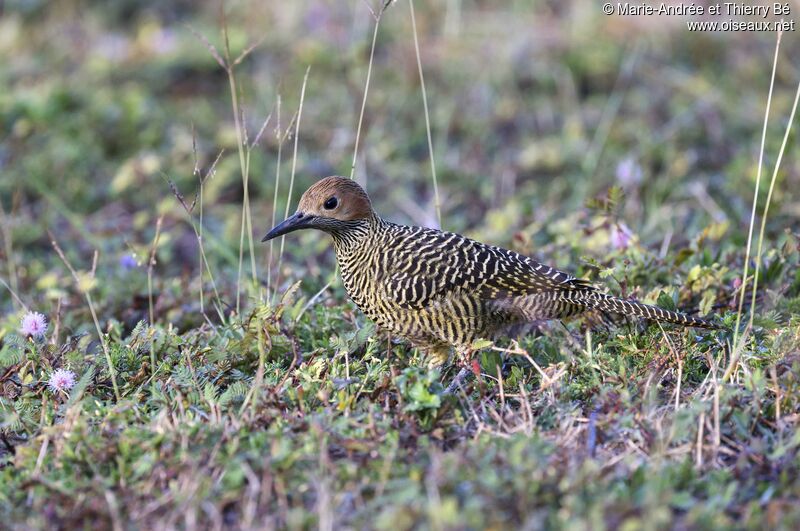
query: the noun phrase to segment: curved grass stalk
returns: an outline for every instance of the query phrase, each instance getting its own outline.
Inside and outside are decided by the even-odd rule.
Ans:
[[[734,330],[733,351],[737,351],[739,336],[739,331],[745,293],[748,280],[749,263],[752,246],[753,231],[755,224],[755,216],[762,172],[765,146],[765,142],[776,73],[778,55],[781,43],[782,31],[779,31],[777,38],[774,56],[770,83],[763,125],[759,156],[755,189],[753,199],[744,266],[741,289],[739,299],[736,322]]]
[[[421,91],[422,95],[428,145],[434,194],[435,207],[439,228],[442,228],[441,207],[436,170],[431,130],[430,116],[429,112],[426,89],[423,72],[414,9],[413,0],[409,0],[409,4],[415,48]]]

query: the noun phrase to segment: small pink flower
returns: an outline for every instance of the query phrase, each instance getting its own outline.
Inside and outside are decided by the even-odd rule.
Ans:
[[[43,314],[36,312],[28,312],[23,317],[21,321],[20,332],[23,335],[27,337],[40,338],[45,334],[47,327],[47,319]]]
[[[76,374],[70,370],[64,369],[58,369],[52,373],[48,381],[49,388],[55,393],[68,391],[73,388],[76,382]]]
[[[612,224],[610,231],[610,242],[613,248],[617,250],[624,250],[630,245],[633,234],[630,228],[622,222]]]

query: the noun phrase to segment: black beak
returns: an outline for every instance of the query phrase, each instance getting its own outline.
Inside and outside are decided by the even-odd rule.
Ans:
[[[312,222],[315,216],[303,214],[302,212],[297,212],[277,225],[270,231],[266,235],[261,241],[264,242],[297,230],[308,228],[312,228]]]

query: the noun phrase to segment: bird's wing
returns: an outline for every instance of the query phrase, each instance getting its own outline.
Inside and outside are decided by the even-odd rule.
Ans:
[[[569,274],[544,265],[530,258],[508,250],[483,244],[457,234],[421,228],[413,228],[413,232],[398,235],[389,247],[378,282],[378,287],[382,296],[391,300],[401,308],[420,309],[443,299],[476,295],[483,300],[508,300],[531,295],[568,290],[595,290],[590,284]]]

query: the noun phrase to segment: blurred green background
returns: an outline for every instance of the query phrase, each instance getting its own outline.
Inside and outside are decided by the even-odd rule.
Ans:
[[[740,251],[744,245],[775,40],[774,33],[691,33],[682,18],[602,16],[596,1],[418,1],[416,14],[427,93],[444,228],[528,252],[585,275],[583,259],[613,259],[631,241],[661,256],[681,249],[705,227],[716,226],[716,236]],[[59,297],[59,281],[47,275],[56,260],[45,231],[52,230],[74,261],[88,269],[93,248],[100,251],[99,269],[108,277],[117,274],[120,257],[132,252],[144,264],[158,215],[165,215],[157,272],[190,279],[198,266],[196,238],[168,185],[171,179],[190,202],[199,187],[194,169],[193,138],[202,171],[224,150],[216,172],[204,188],[204,222],[211,265],[223,286],[235,282],[243,194],[228,78],[198,34],[222,51],[222,13],[219,2],[52,1],[5,1],[0,19],[0,125],[0,197],[15,248],[20,291],[31,296]],[[298,141],[296,181],[290,208],[309,184],[326,174],[349,174],[374,25],[369,1],[231,2],[224,6],[232,57],[254,43],[256,47],[235,69],[243,117],[251,142],[270,113],[271,118],[250,160],[253,233],[256,242],[271,225],[279,136],[284,135],[277,219],[282,218],[286,205],[293,144],[291,121],[297,112],[304,73],[310,68]],[[437,226],[421,92],[408,4],[402,2],[389,6],[380,24],[355,178],[367,187],[380,214],[397,222]],[[765,160],[765,178],[771,174],[790,109],[797,69],[798,38],[787,32],[779,60]],[[311,233],[291,236],[282,278],[305,276],[305,288],[316,291],[330,276],[332,262],[326,237]],[[800,205],[796,135],[792,135],[777,183],[768,234],[772,239],[797,223]],[[624,194],[607,216],[584,206],[616,185]],[[258,277],[266,277],[267,247],[257,243]],[[2,289],[0,303],[8,307],[11,297]]]

